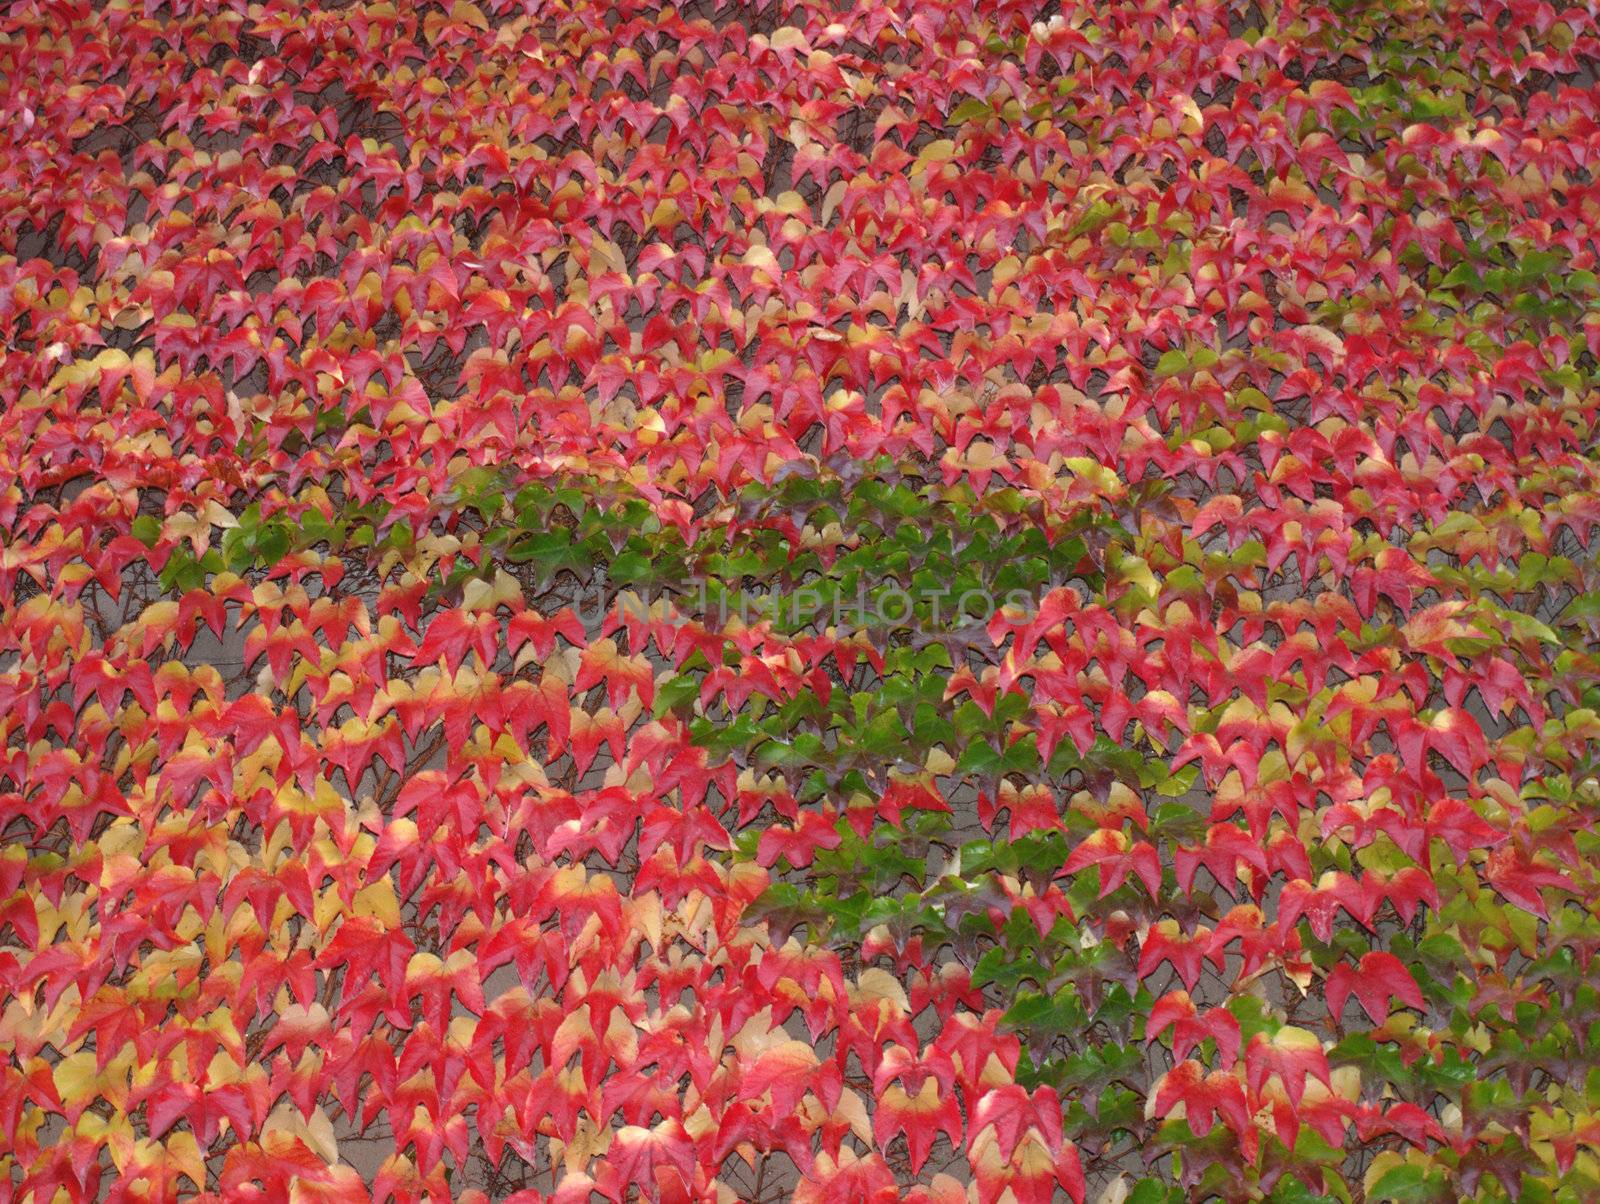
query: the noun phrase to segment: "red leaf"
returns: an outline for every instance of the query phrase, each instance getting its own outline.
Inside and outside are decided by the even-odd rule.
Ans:
[[[1354,993],[1375,1024],[1384,1025],[1389,1013],[1390,997],[1398,998],[1408,1007],[1423,1010],[1425,1006],[1421,990],[1399,959],[1386,952],[1374,951],[1362,956],[1358,970],[1343,961],[1334,967],[1327,980],[1325,991],[1330,1016],[1336,1019],[1341,1016],[1350,994]]]

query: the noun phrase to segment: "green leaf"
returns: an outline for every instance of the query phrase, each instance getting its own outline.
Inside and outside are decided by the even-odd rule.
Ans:
[[[1138,1182],[1126,1198],[1125,1204],[1175,1204],[1182,1199],[1179,1189],[1154,1179],[1145,1179]]]
[[[138,515],[131,524],[131,534],[149,548],[153,548],[160,538],[162,530],[162,524],[161,520],[152,515]]]
[[[1457,264],[1444,278],[1437,287],[1444,289],[1451,289],[1469,286],[1475,291],[1484,291],[1484,280],[1473,266],[1467,263]]]
[[[280,520],[275,519],[271,524],[261,529],[256,538],[255,545],[258,557],[267,566],[275,565],[287,552],[291,541],[288,527]]]
[[[641,552],[625,552],[612,561],[608,568],[608,574],[611,580],[624,584],[642,581],[651,576],[651,561]]]
[[[655,695],[654,714],[658,718],[675,711],[687,710],[698,697],[701,683],[695,676],[688,674],[680,674],[657,684]]]
[[[949,114],[948,123],[952,125],[958,125],[972,120],[990,117],[994,115],[994,108],[986,101],[974,98],[970,98],[959,105]]]
[[[1156,375],[1163,378],[1174,376],[1188,369],[1190,365],[1189,357],[1182,351],[1177,349],[1171,349],[1164,353],[1160,358],[1156,367]]]
[[[1432,1199],[1434,1194],[1426,1185],[1426,1175],[1420,1166],[1403,1163],[1386,1170],[1369,1189],[1368,1198],[1374,1201],[1424,1201]]]

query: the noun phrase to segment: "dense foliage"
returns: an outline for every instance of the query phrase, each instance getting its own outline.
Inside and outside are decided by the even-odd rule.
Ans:
[[[763,5],[645,0],[28,0],[0,16],[0,1200],[1045,1202],[1600,1200],[1600,279],[1600,36],[1595,8],[1537,1],[775,0]]]

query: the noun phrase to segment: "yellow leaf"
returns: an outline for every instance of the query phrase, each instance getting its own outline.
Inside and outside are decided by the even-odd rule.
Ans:
[[[768,246],[757,244],[750,247],[743,256],[743,263],[765,273],[770,277],[775,278],[781,270],[776,257]]]
[[[834,1111],[834,1116],[847,1122],[858,1139],[869,1146],[873,1140],[872,1125],[862,1098],[856,1091],[846,1088],[841,1092],[838,1104]],[[931,1083],[937,1088],[936,1080],[931,1077],[925,1081],[924,1086]]]
[[[1118,574],[1121,579],[1129,582],[1153,596],[1159,595],[1160,587],[1147,562],[1142,558],[1135,556],[1125,556],[1117,567]]]
[[[611,272],[626,275],[626,261],[619,246],[600,236],[596,235],[593,239],[590,248],[590,272]]]
[[[611,1145],[614,1131],[609,1128],[601,1129],[585,1112],[580,1117],[572,1140],[559,1150],[567,1170],[572,1173],[582,1172],[591,1160],[604,1155]],[[551,1158],[556,1156],[558,1143],[552,1141]],[[630,1126],[616,1132],[625,1132]]]
[[[262,1143],[270,1150],[273,1145],[282,1143],[287,1138],[298,1139],[310,1151],[327,1163],[332,1164],[338,1161],[337,1143],[331,1121],[320,1107],[314,1110],[309,1119],[304,1118],[292,1102],[284,1099],[270,1114],[262,1130]]]
[[[456,0],[451,9],[451,18],[453,22],[463,23],[484,31],[489,30],[489,23],[485,15],[480,8],[469,0]]]
[[[684,1117],[683,1123],[686,1132],[692,1140],[697,1140],[717,1131],[718,1126],[706,1105],[702,1103],[691,1113]]]
[[[773,206],[778,212],[792,216],[800,216],[806,214],[808,207],[804,199],[799,193],[793,190],[787,190],[780,193],[773,201]]]
[[[354,914],[359,917],[374,918],[387,928],[398,928],[401,922],[398,902],[392,880],[386,875],[355,893],[354,900]]]
[[[856,990],[852,992],[852,1003],[873,1003],[887,999],[901,1012],[908,1011],[910,1006],[908,997],[902,984],[884,969],[872,967],[862,971],[858,977]]]
[[[650,227],[669,231],[676,227],[683,219],[683,214],[676,201],[671,198],[667,198],[660,201],[652,211],[649,220]]]
[[[187,1177],[198,1190],[206,1187],[206,1173],[204,1160],[201,1155],[195,1135],[187,1130],[176,1130],[165,1140],[166,1157],[181,1174]]]
[[[1124,1204],[1130,1192],[1126,1175],[1120,1175],[1106,1185],[1097,1199],[1095,1204]]]
[[[629,899],[625,904],[631,928],[639,933],[657,950],[661,949],[663,920],[661,898],[653,889],[642,896]]]
[[[1185,94],[1180,102],[1179,107],[1183,115],[1182,129],[1184,133],[1193,135],[1202,131],[1204,127],[1204,120],[1202,112],[1192,96]]]
[[[825,194],[819,216],[819,221],[822,226],[827,226],[832,215],[844,198],[848,190],[848,186],[845,180],[841,179],[834,182]]]
[[[96,1054],[92,1051],[82,1051],[63,1058],[53,1068],[52,1075],[57,1092],[63,1102],[69,1106],[93,1097],[98,1086],[99,1075],[96,1069]]]

